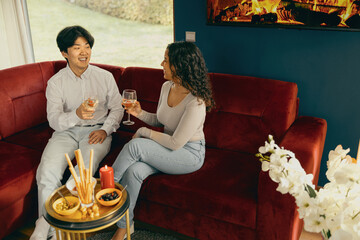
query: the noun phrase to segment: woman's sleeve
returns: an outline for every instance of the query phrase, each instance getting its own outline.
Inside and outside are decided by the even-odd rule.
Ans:
[[[199,103],[196,98],[195,100],[188,104],[173,135],[171,136],[167,134],[156,131],[151,131],[150,138],[151,139],[166,147],[170,149],[175,150],[182,148],[194,135],[199,129],[203,127],[204,122],[206,114],[206,108],[204,103]]]
[[[151,126],[156,127],[163,127],[163,124],[162,124],[158,121],[157,114],[153,113],[150,113],[144,110],[142,110],[140,114],[136,117]],[[164,90],[165,84],[168,82],[165,82],[162,87],[161,90],[157,108],[159,108],[159,107],[162,102],[163,94],[164,94]]]
[[[151,126],[156,127],[163,127],[163,125],[158,121],[157,116],[155,113],[150,113],[144,110],[142,110],[140,114],[136,117]]]

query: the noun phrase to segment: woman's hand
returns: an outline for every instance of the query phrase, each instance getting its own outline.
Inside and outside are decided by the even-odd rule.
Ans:
[[[150,129],[146,127],[143,127],[139,128],[133,136],[132,139],[137,138],[143,137],[146,138],[150,138],[151,133],[151,129]]]
[[[134,116],[137,117],[141,112],[142,111],[140,103],[137,100],[132,106],[127,108],[125,107],[126,112],[129,113]]]

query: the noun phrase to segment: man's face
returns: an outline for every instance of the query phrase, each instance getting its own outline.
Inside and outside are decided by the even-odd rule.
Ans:
[[[80,76],[87,68],[90,60],[91,54],[91,48],[87,40],[83,37],[78,37],[75,42],[73,46],[72,46],[67,49],[67,54],[66,52],[62,52],[63,57],[67,58],[70,67],[73,72],[78,76]]]

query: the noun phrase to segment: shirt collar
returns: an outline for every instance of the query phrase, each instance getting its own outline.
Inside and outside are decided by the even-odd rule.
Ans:
[[[89,64],[87,69],[85,71],[80,77],[82,79],[85,78],[85,79],[89,77],[91,74],[92,69],[92,65]],[[75,78],[73,79],[78,79],[79,77],[77,77],[71,69],[68,63],[66,67],[66,68],[71,77]]]

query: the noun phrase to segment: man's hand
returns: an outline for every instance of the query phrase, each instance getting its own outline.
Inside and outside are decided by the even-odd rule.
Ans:
[[[93,113],[96,111],[89,109],[88,109],[84,103],[83,103],[76,109],[76,113],[79,118],[82,119],[86,120],[93,119],[94,117]]]
[[[88,143],[91,144],[95,144],[99,143],[102,144],[105,139],[106,139],[107,135],[106,131],[105,131],[101,129],[100,130],[96,130],[90,133],[89,135],[89,139]]]

